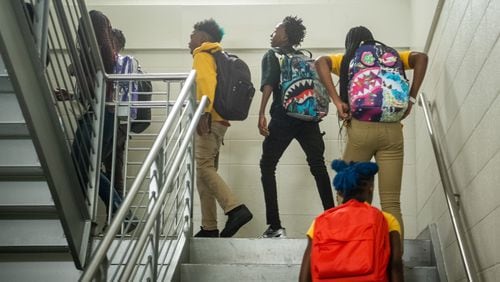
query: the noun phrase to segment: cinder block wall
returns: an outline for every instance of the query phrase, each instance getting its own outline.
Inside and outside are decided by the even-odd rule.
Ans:
[[[467,223],[467,230],[470,235],[478,257],[480,275],[484,281],[498,281],[500,274],[500,198],[499,184],[500,180],[500,132],[497,127],[500,120],[500,84],[498,67],[500,63],[500,44],[498,40],[500,32],[500,0],[446,0],[429,53],[430,63],[426,80],[423,89],[432,103],[432,111],[441,134],[449,171],[453,177],[461,200],[461,212]],[[420,109],[416,115],[416,149],[417,233],[421,231],[430,223],[437,223],[443,247],[449,281],[466,281],[454,233],[452,229],[432,148],[424,121],[423,113]],[[412,4],[418,6],[420,1],[414,0]]]

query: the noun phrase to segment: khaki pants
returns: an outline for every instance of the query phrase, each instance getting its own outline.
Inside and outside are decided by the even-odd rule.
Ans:
[[[352,119],[350,127],[347,128],[348,139],[346,149],[343,157],[346,162],[351,161],[370,161],[373,155],[379,167],[378,180],[378,186],[381,205],[383,211],[390,213],[397,218],[401,226],[402,238],[404,238],[404,226],[401,213],[400,200],[404,151],[404,145],[402,128],[402,124],[398,122],[394,123],[365,122]]]
[[[197,187],[200,199],[202,219],[202,227],[206,230],[212,230],[217,229],[217,212],[216,201],[226,213],[240,205],[233,192],[217,172],[219,152],[227,127],[217,122],[212,122],[211,133],[201,136],[196,134],[195,147],[196,151],[197,177]]]

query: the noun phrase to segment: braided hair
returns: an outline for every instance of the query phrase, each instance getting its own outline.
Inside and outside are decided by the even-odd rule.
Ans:
[[[303,20],[302,19],[297,17],[298,16],[289,16],[285,17],[282,23],[283,23],[288,40],[288,42],[291,46],[295,46],[300,45],[300,44],[303,40],[306,34],[306,28],[303,24]]]
[[[360,201],[366,201],[367,199],[360,198],[364,189],[373,182],[374,176],[378,171],[378,164],[371,162],[353,162],[347,163],[341,160],[334,160],[332,163],[332,167],[337,173],[333,180],[333,186],[337,191],[342,193],[345,202],[351,199],[356,199]]]
[[[363,26],[358,26],[350,29],[346,36],[345,45],[346,50],[341,63],[340,74],[340,96],[343,102],[348,103],[348,74],[349,66],[350,62],[354,56],[356,50],[363,41],[370,41],[375,40],[370,30]]]

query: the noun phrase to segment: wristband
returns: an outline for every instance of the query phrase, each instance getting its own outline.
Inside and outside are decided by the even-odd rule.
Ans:
[[[409,101],[413,104],[415,104],[417,100],[416,99],[415,97],[409,96]]]

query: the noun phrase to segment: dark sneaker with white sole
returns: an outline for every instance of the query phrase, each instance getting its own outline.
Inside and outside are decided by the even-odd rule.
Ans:
[[[252,213],[249,210],[245,205],[240,205],[227,213],[228,217],[225,227],[220,234],[220,237],[231,237],[244,225],[250,221],[253,217]]]
[[[264,233],[263,232],[262,238],[286,238],[286,229],[281,227],[282,228],[273,229],[270,225]]]

